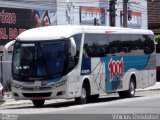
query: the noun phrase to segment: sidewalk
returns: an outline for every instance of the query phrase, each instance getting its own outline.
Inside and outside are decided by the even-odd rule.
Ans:
[[[155,90],[160,89],[160,81],[158,82],[156,82],[156,84],[154,86],[148,87],[144,89],[138,89],[135,91],[140,91],[151,90]]]
[[[4,97],[5,101],[4,103],[0,105],[0,107],[12,106],[16,105],[27,104],[32,104],[32,101],[30,100],[17,100],[17,101],[13,99],[10,92],[9,92],[7,93],[6,93]],[[157,83],[153,86],[143,89],[137,89],[136,92],[143,91],[151,90],[155,90],[160,89],[160,82],[155,82]],[[62,102],[67,101],[69,100],[61,99],[55,99],[50,101],[51,103]]]

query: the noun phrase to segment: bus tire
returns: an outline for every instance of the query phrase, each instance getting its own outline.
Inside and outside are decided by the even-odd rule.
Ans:
[[[100,94],[95,94],[97,95],[90,95],[88,99],[89,102],[94,102],[98,101],[99,95]]]
[[[120,98],[126,98],[126,91],[120,91],[122,92],[118,92]]]
[[[83,84],[81,91],[81,93],[80,97],[75,98],[75,102],[78,104],[86,104],[88,100],[89,92],[87,88],[87,84]]]
[[[119,92],[119,96],[122,98],[130,98],[135,96],[135,92],[136,86],[135,81],[132,77],[130,80],[129,87],[130,88],[126,91],[123,91]]]
[[[135,80],[131,77],[129,86],[129,90],[126,91],[127,97],[134,97],[135,95],[135,91],[136,87]]]
[[[45,100],[32,100],[33,105],[36,107],[43,107],[43,106],[45,102]]]

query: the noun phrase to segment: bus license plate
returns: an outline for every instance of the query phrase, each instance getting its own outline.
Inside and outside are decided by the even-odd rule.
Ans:
[[[35,96],[37,97],[32,97],[32,100],[42,100],[42,97],[40,96]]]

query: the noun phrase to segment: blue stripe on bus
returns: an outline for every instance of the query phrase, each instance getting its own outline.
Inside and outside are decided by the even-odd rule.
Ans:
[[[118,89],[122,88],[122,83],[121,79],[126,72],[131,69],[140,70],[144,70],[147,65],[148,67],[148,63],[150,56],[148,55],[144,55],[146,56],[118,56],[106,57],[102,57],[100,58],[101,62],[105,63],[105,72],[106,76],[105,81],[105,91],[108,92],[116,91]],[[81,75],[90,75],[91,73],[91,58],[83,58],[82,61],[81,71]],[[116,67],[117,70],[115,70],[115,65]],[[92,64],[94,64],[93,62]]]
[[[81,71],[81,75],[89,75],[91,72],[91,59],[89,58],[83,58],[82,60]]]
[[[149,57],[148,55],[144,56],[126,56],[122,57],[122,56],[120,57],[118,56],[101,58],[101,62],[102,60],[105,64],[106,75],[105,84],[105,88],[106,92],[110,92],[115,90],[116,92],[116,89],[122,88],[122,84],[121,77],[123,77],[123,76],[126,72],[131,69],[142,70],[146,67],[147,63],[148,63]],[[112,70],[113,73],[111,73],[109,68],[110,66],[113,67]],[[121,70],[117,70],[115,73],[115,67],[112,66],[116,66],[117,69],[121,68]],[[109,65],[112,64],[114,65]],[[122,74],[123,71],[123,75]]]

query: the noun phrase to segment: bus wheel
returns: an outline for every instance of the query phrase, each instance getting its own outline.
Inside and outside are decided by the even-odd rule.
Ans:
[[[75,97],[75,102],[78,104],[83,104],[87,103],[87,98],[88,100],[89,93],[87,89],[87,85],[85,84],[84,83],[81,90],[81,94],[80,97],[76,98]]]
[[[134,97],[135,93],[135,87],[136,89],[135,81],[132,77],[130,80],[129,87],[130,88],[126,91],[123,91],[119,92],[119,95],[121,98]]]
[[[127,97],[134,97],[135,93],[136,85],[135,86],[135,81],[132,77],[130,80],[129,89],[127,92]]]
[[[32,100],[33,105],[36,107],[43,107],[45,100]]]
[[[90,95],[88,99],[89,102],[97,102],[99,97],[99,94],[95,94],[97,95]]]

